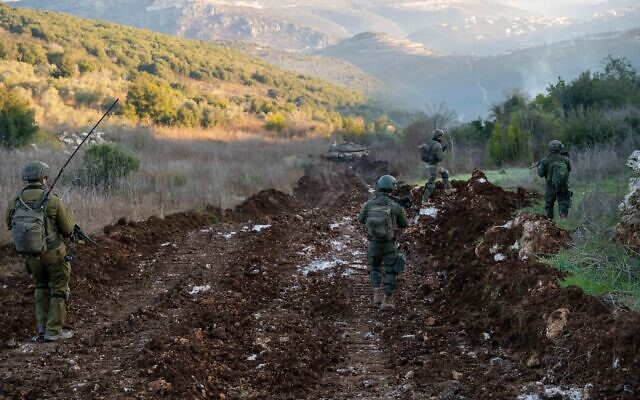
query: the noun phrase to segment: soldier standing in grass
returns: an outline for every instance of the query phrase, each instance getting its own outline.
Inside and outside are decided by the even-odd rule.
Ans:
[[[564,147],[562,143],[557,140],[552,140],[549,144],[549,148],[550,154],[538,164],[537,169],[539,176],[546,178],[546,184],[544,194],[546,216],[550,219],[554,219],[554,204],[557,199],[560,219],[566,219],[570,208],[572,192],[569,189],[569,175],[571,171],[571,164],[566,152],[563,153]]]
[[[392,309],[391,296],[397,289],[397,275],[404,270],[405,260],[403,255],[399,253],[396,241],[398,230],[408,227],[408,221],[403,207],[391,197],[391,192],[396,188],[397,182],[393,176],[386,175],[379,178],[377,185],[378,194],[364,205],[358,217],[359,222],[366,225],[368,234],[368,252],[367,257],[370,282],[374,292],[373,297],[373,305],[378,305],[383,309]]]
[[[10,202],[5,218],[7,227],[11,230],[16,250],[25,257],[27,271],[32,277],[35,283],[35,311],[38,330],[37,340],[54,341],[70,339],[74,332],[62,330],[66,319],[66,303],[70,294],[69,283],[71,267],[62,238],[71,236],[74,232],[74,225],[61,199],[53,193],[44,204],[40,204],[44,197],[50,169],[47,164],[37,161],[26,163],[22,173],[22,178],[27,184]]]
[[[421,158],[427,165],[426,169],[427,173],[427,180],[422,200],[423,205],[428,203],[429,199],[435,188],[435,182],[439,174],[441,177],[447,194],[450,194],[454,192],[449,181],[449,172],[438,164],[443,161],[446,148],[443,144],[445,133],[442,129],[436,129],[430,142],[421,145],[419,149]]]

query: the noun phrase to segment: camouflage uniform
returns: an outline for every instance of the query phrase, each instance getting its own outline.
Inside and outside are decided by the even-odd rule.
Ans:
[[[422,202],[426,203],[435,189],[435,183],[438,175],[441,175],[445,189],[451,189],[451,185],[449,181],[449,172],[444,168],[438,165],[444,158],[444,150],[442,145],[439,140],[433,139],[431,143],[421,146],[421,154],[427,146],[431,147],[427,152],[426,159],[422,159],[427,163],[426,169],[427,181],[425,184],[425,190],[423,195]]]
[[[557,199],[558,203],[558,210],[561,217],[567,217],[571,203],[571,192],[567,189],[556,189],[551,181],[551,175],[549,169],[551,163],[558,161],[566,163],[568,171],[571,172],[571,165],[569,157],[560,153],[561,152],[552,152],[538,164],[537,171],[540,177],[544,177],[546,180],[544,195],[546,215],[549,219],[553,219],[554,215],[554,204]]]
[[[397,289],[397,278],[396,263],[399,255],[397,244],[394,237],[394,240],[383,242],[369,238],[368,243],[368,251],[367,258],[370,281],[372,288],[379,288],[383,282],[384,295],[390,296]],[[374,205],[384,205],[391,204],[392,208],[393,222],[397,233],[397,228],[404,228],[408,227],[408,221],[404,209],[386,194],[382,193],[370,200],[363,207],[357,219],[361,224],[366,224],[369,209]],[[384,271],[381,269],[384,265]]]
[[[66,257],[66,248],[60,236],[68,237],[73,234],[74,223],[67,212],[60,198],[55,194],[50,196],[46,208],[46,212],[48,220],[47,251],[39,256],[25,256],[27,272],[31,275],[35,283],[35,311],[39,334],[56,335],[61,332],[66,318],[66,303],[69,297],[69,282],[71,266]],[[23,201],[30,206],[36,205],[42,197],[44,190],[44,185],[37,183],[30,183],[21,192]],[[16,194],[9,204],[5,218],[7,227],[11,230],[13,217],[18,196]]]

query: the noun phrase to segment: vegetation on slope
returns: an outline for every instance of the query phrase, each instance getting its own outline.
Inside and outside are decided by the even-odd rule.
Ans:
[[[296,116],[324,126],[341,126],[343,114],[365,101],[362,95],[307,76],[290,73],[233,50],[200,41],[187,40],[104,22],[89,21],[56,13],[19,9],[0,4],[0,71],[4,85],[13,88],[18,87],[33,104],[41,107],[38,120],[56,124],[55,114],[50,120],[47,110],[57,107],[56,115],[69,114],[68,107],[97,108],[117,96],[129,95],[123,113],[131,119],[168,125],[206,127],[226,124],[248,117],[264,118],[270,114],[280,113],[288,117]]]

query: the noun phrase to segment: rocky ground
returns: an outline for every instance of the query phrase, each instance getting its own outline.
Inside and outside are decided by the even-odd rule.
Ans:
[[[370,194],[373,173],[344,165],[329,164],[302,177],[292,196],[272,190],[259,193],[233,210],[210,209],[136,223],[122,220],[104,229],[97,248],[75,243],[69,246],[77,258],[73,269],[69,327],[76,331],[76,339],[60,344],[33,343],[32,285],[10,248],[2,249],[0,287],[0,399],[144,399],[148,398],[205,399],[628,399],[640,397],[638,340],[640,319],[636,313],[612,308],[574,288],[557,287],[558,272],[536,261],[536,255],[551,253],[568,243],[568,234],[547,221],[528,215],[514,216],[515,211],[530,200],[526,191],[506,192],[488,182],[479,170],[466,182],[453,182],[458,191],[448,198],[439,186],[432,207],[409,210],[412,223],[399,240],[408,260],[408,270],[402,277],[395,312],[382,312],[372,307],[367,283],[364,230],[354,221],[360,206]],[[420,189],[412,190],[414,198],[420,199]]]

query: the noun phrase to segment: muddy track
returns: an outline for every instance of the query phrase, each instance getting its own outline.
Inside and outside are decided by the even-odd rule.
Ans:
[[[233,211],[212,210],[135,224],[124,221],[106,229],[100,252],[77,245],[79,261],[72,284],[75,298],[70,305],[70,323],[78,337],[61,345],[28,342],[32,321],[31,289],[28,278],[20,274],[19,260],[5,257],[11,275],[0,277],[0,288],[18,288],[2,300],[3,325],[0,329],[0,398],[33,399],[153,398],[244,399],[540,399],[635,398],[640,392],[638,379],[640,320],[636,314],[612,308],[573,289],[561,289],[556,282],[560,273],[522,256],[524,250],[540,253],[554,251],[568,239],[565,233],[530,216],[507,223],[518,208],[527,202],[526,192],[508,193],[490,184],[479,172],[468,182],[455,182],[458,193],[450,198],[437,189],[433,207],[420,215],[417,209],[410,210],[412,224],[400,241],[408,259],[408,271],[401,278],[396,311],[383,312],[372,306],[366,266],[366,240],[354,217],[369,193],[365,178],[345,165],[333,165],[302,178],[291,197],[275,191],[260,192]],[[554,337],[549,336],[549,323],[557,313],[565,319]],[[534,227],[544,242],[518,240]]]

